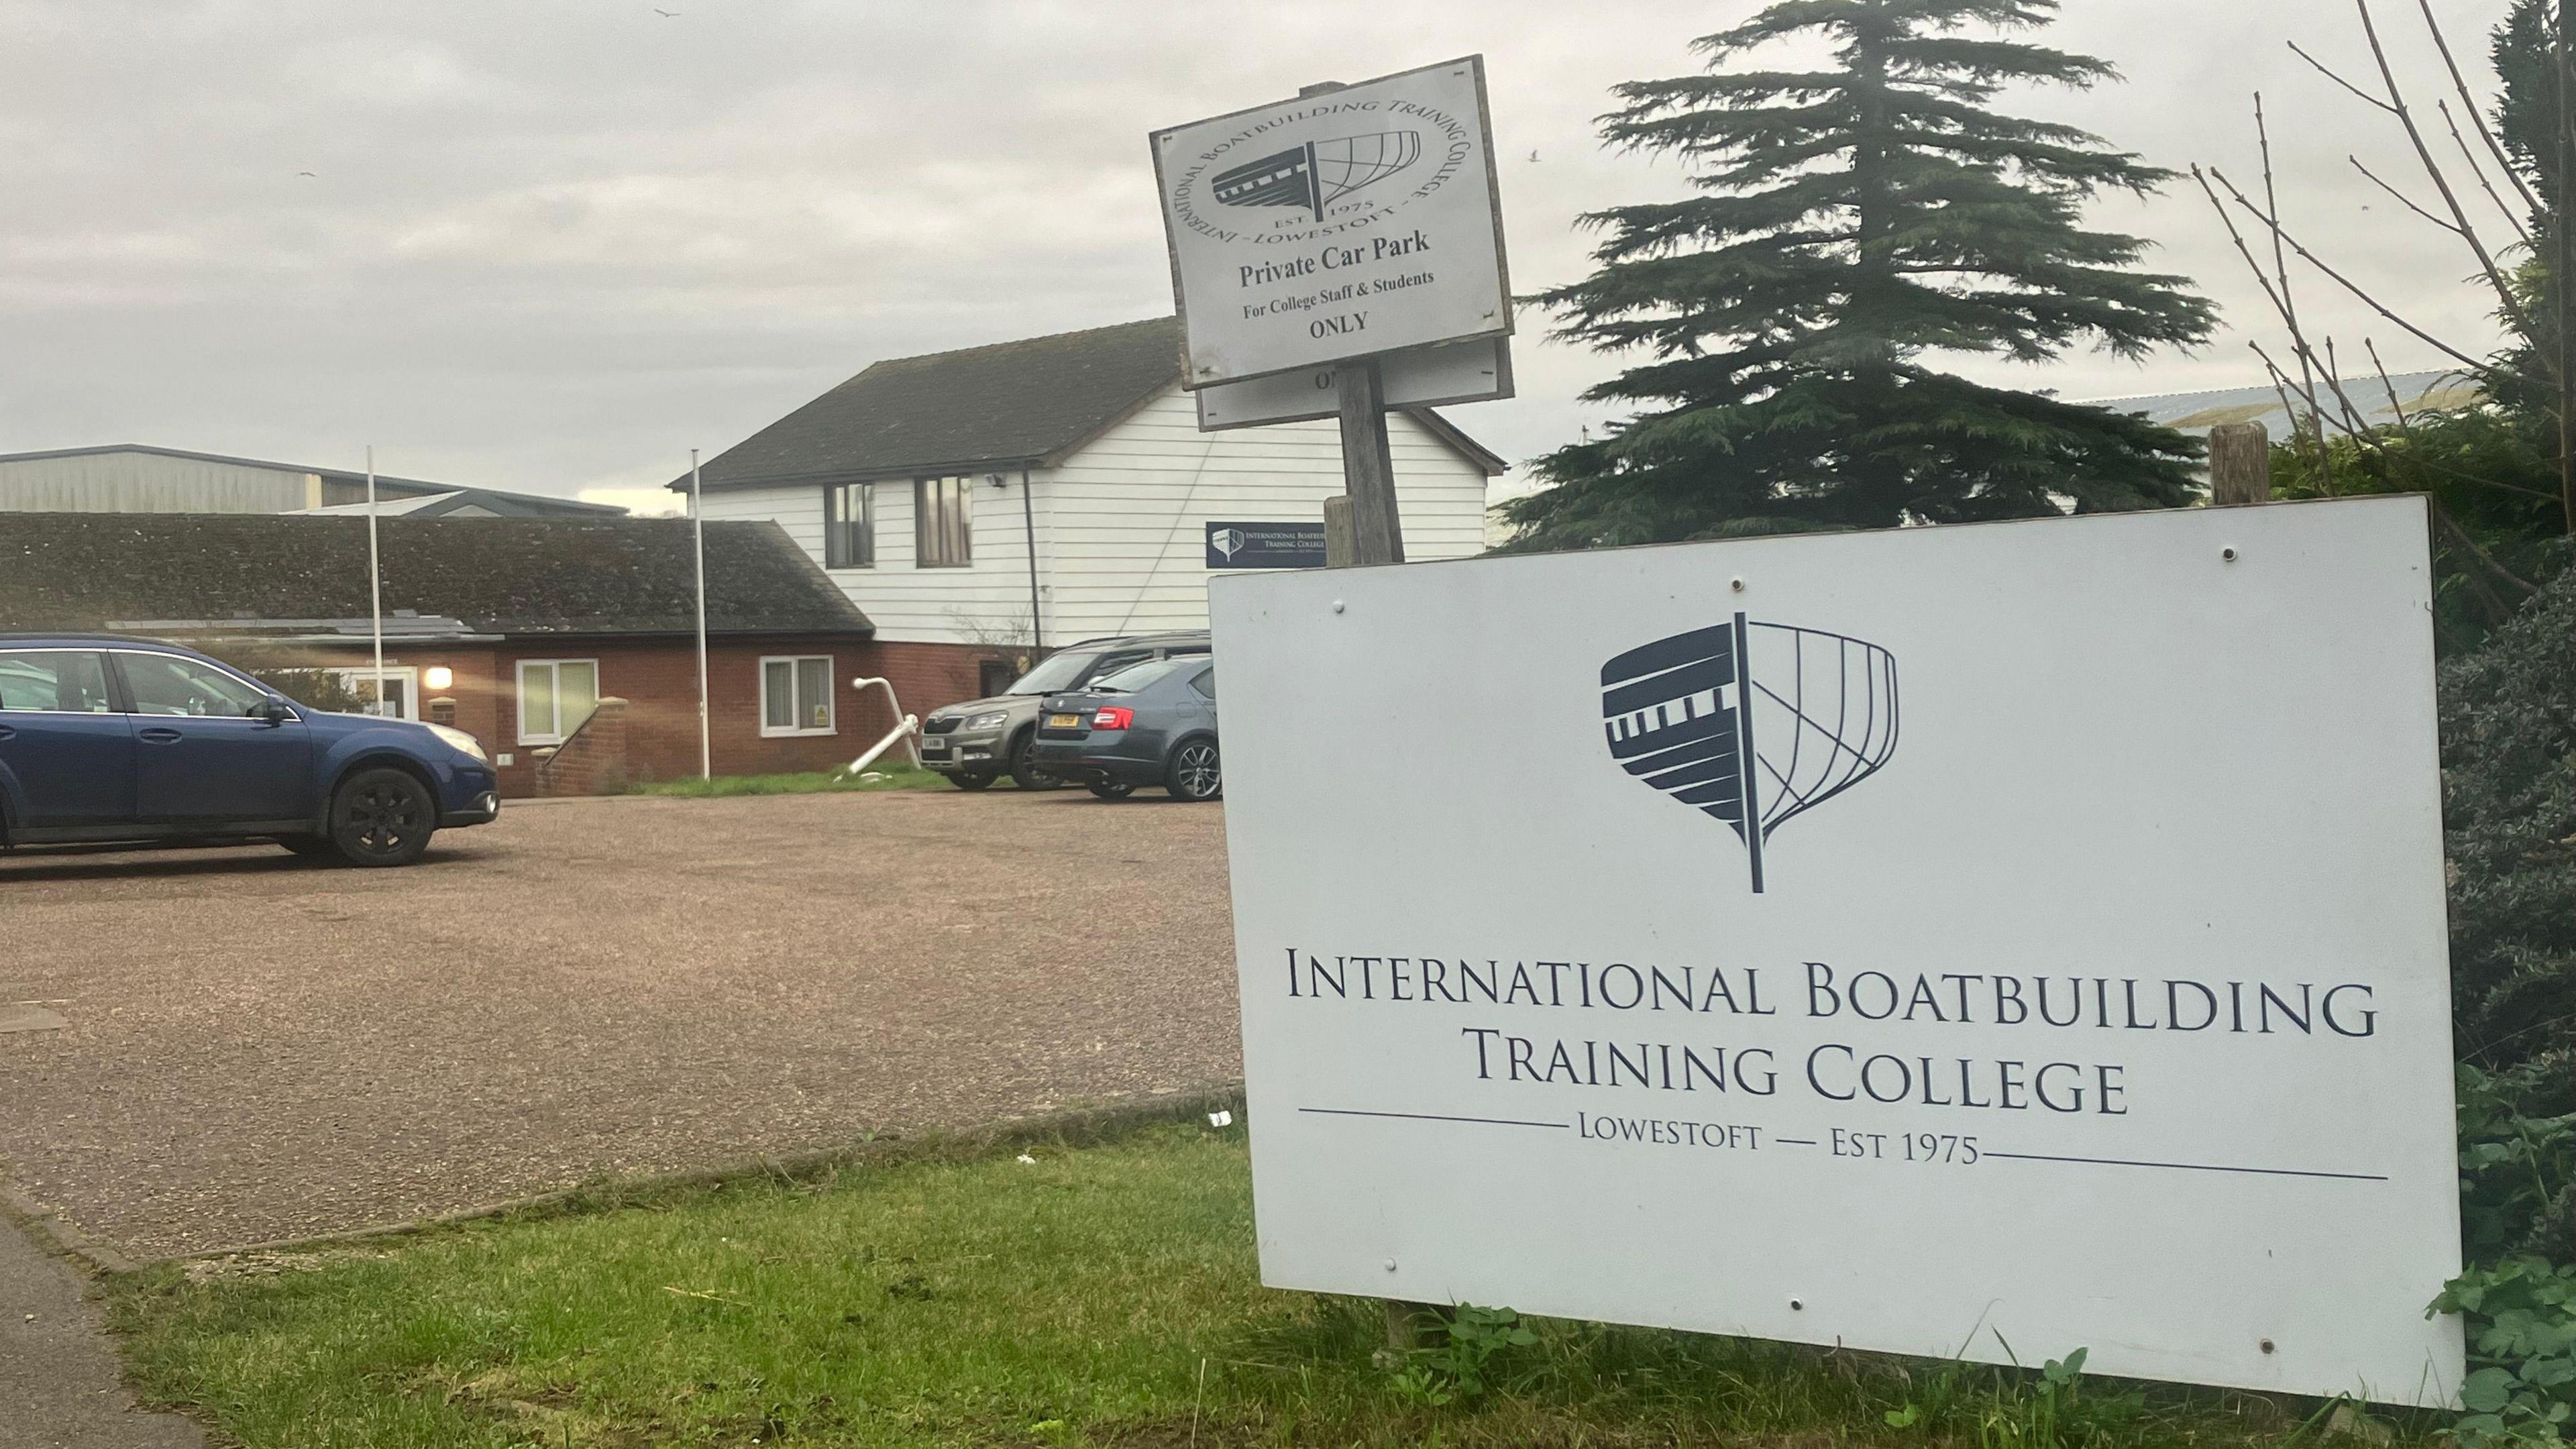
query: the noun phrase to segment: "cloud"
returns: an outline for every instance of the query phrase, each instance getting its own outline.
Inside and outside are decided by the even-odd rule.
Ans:
[[[652,487],[678,472],[690,446],[717,451],[877,359],[1158,314],[1171,304],[1145,140],[1148,130],[1341,80],[1479,51],[1488,57],[1514,281],[1524,293],[1582,276],[1590,241],[1575,218],[1610,204],[1686,194],[1687,174],[1673,160],[1603,151],[1592,128],[1616,81],[1693,69],[1688,39],[1751,11],[1751,2],[1320,0],[1296,8],[1204,1],[684,0],[667,20],[641,0],[398,5],[327,0],[14,0],[0,8],[0,189],[13,203],[0,269],[0,450],[133,440],[314,462],[348,461],[372,441],[389,467],[414,476],[567,495]],[[2043,40],[2115,59],[2131,83],[2082,93],[2007,96],[2010,107],[2083,125],[2168,166],[2206,159],[2251,174],[2250,91],[2271,97],[2284,208],[2361,279],[2434,330],[2483,348],[2493,329],[2455,245],[2375,196],[2341,159],[2351,149],[2389,176],[2409,165],[2402,137],[2289,56],[2286,8],[2220,0],[2085,0]],[[1607,416],[1575,398],[1619,363],[1549,341],[1534,314],[1516,346],[1520,399],[1456,410],[1456,420],[1510,457],[1532,456]],[[2099,221],[2158,241],[2154,266],[2195,276],[2241,329],[2264,328],[2263,301],[2195,191],[2177,188],[2150,203],[2106,202]],[[2162,356],[2144,367],[2086,355],[2043,370],[1977,365],[1977,375],[2084,396],[2247,383],[2260,375],[2237,333],[2195,357]],[[2355,353],[2367,333],[2399,369],[2431,365],[2429,350],[2312,280],[2304,301]],[[2478,56],[2498,0],[2436,0],[2464,57]],[[2299,23],[2334,63],[2367,64],[2351,25],[2332,17]],[[2404,15],[2385,18],[2423,99],[2440,74]]]

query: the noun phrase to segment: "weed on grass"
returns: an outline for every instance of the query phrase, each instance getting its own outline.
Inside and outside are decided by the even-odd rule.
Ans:
[[[767,1445],[1113,1445],[1136,1449],[1278,1445],[1641,1446],[1722,1441],[2072,1449],[2279,1445],[2317,1433],[2265,1398],[2129,1386],[2080,1376],[2080,1358],[2030,1372],[1914,1362],[1745,1340],[1519,1317],[1502,1308],[1462,1311],[1447,1338],[1405,1356],[1387,1353],[1380,1303],[1265,1290],[1258,1283],[1242,1131],[1156,1124],[1096,1146],[1001,1146],[981,1158],[856,1162],[807,1181],[756,1178],[648,1195],[604,1210],[457,1225],[361,1253],[301,1256],[290,1272],[202,1275],[165,1267],[124,1284],[112,1306],[139,1385],[157,1401],[194,1407],[252,1449],[298,1446]]]

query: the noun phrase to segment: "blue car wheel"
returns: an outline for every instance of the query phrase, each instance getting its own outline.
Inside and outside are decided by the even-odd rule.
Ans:
[[[428,789],[408,771],[386,767],[362,770],[344,782],[334,796],[330,814],[331,840],[342,856],[355,865],[373,867],[408,865],[420,859],[436,827],[437,809]]]

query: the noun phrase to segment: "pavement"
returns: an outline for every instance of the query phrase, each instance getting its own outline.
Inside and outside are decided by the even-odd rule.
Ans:
[[[118,1360],[93,1304],[85,1300],[83,1280],[71,1265],[39,1248],[0,1216],[0,1449],[202,1449],[206,1439],[194,1423],[177,1415],[140,1412],[121,1381]]]
[[[442,833],[422,865],[381,872],[319,866],[275,848],[0,856],[0,905],[9,938],[0,987],[0,1176],[104,1251],[136,1262],[400,1222],[617,1175],[674,1172],[1069,1107],[1220,1086],[1241,1076],[1221,806],[1008,791],[623,800],[506,810],[496,825]]]

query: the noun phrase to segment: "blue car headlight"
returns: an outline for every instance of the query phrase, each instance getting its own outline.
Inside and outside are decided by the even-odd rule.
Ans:
[[[470,733],[447,726],[433,723],[424,726],[451,747],[485,764],[489,765],[489,757],[478,739]]]

